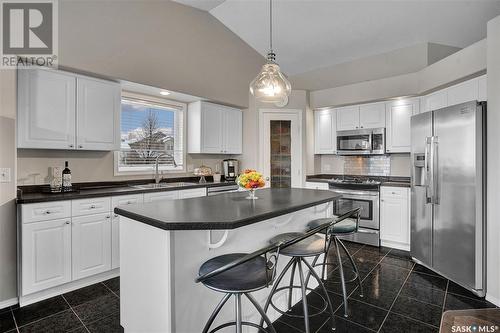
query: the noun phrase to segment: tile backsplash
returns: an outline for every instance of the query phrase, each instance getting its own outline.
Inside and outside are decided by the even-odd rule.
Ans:
[[[387,176],[389,176],[391,172],[391,165],[389,156],[344,156],[344,174],[357,175]]]

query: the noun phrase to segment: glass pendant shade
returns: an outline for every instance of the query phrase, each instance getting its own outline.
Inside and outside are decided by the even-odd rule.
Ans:
[[[287,99],[291,92],[291,85],[285,74],[281,72],[279,65],[272,61],[268,61],[262,68],[260,72],[250,85],[250,92],[260,101],[270,103],[280,103]]]

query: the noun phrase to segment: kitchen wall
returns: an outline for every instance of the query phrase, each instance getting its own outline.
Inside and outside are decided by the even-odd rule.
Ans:
[[[122,1],[106,0],[59,0],[59,64],[64,67],[180,92],[242,107],[248,107],[248,84],[258,72],[265,59],[209,13],[170,1],[155,1],[133,0]]]
[[[16,256],[17,252],[16,231],[16,208],[15,204],[16,192],[16,137],[15,133],[16,101],[16,92],[15,88],[16,74],[14,70],[0,70],[0,168],[10,168],[11,172],[11,182],[7,183],[0,183],[0,309],[17,303],[17,267]]]
[[[500,307],[500,244],[499,240],[500,234],[500,211],[497,206],[500,201],[500,151],[497,144],[500,140],[500,133],[498,130],[498,124],[500,124],[500,22],[500,15],[494,19],[488,22],[487,33],[487,68],[488,74],[487,78],[488,94],[487,149],[487,214],[487,292],[486,298]]]
[[[401,176],[410,177],[410,158],[409,154],[390,154],[392,155],[367,157],[327,155],[321,155],[320,160],[320,166],[319,173],[328,174],[342,174],[363,175],[386,176]]]

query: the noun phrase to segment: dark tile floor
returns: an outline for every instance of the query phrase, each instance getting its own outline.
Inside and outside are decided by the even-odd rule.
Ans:
[[[338,275],[338,266],[332,252],[329,259],[334,264],[329,267],[328,278],[325,284],[335,309],[335,319],[336,332],[342,333],[369,332],[438,332],[442,312],[449,309],[462,309],[494,307],[494,305],[474,295],[468,291],[429,270],[412,262],[406,252],[384,248],[377,248],[351,243],[345,243],[353,255],[363,278],[364,297],[360,297],[356,282],[348,283],[348,293],[349,317],[344,317],[342,296]],[[34,332],[38,333],[49,332],[107,333],[122,332],[119,322],[119,277],[71,292],[21,308],[16,306],[0,310],[0,332]],[[302,319],[283,316],[276,321],[274,325],[278,333],[297,333],[304,332],[304,323]],[[310,318],[311,332],[322,333],[331,332],[331,318],[327,313]],[[311,293],[308,298],[311,311],[322,306],[321,298]],[[302,314],[302,304],[298,303],[292,310],[295,314]],[[350,266],[345,258],[346,276],[350,275]]]

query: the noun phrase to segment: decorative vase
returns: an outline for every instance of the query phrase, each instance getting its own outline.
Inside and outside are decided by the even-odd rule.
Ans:
[[[249,195],[245,198],[251,200],[255,200],[259,198],[255,196],[255,191],[257,190],[253,188],[248,191]]]

